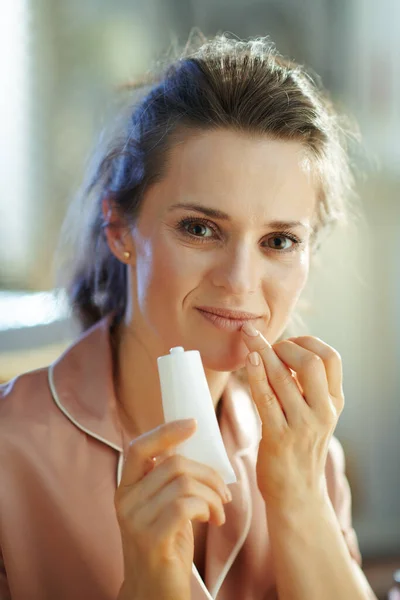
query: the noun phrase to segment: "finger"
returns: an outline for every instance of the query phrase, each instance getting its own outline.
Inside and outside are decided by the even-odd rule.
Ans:
[[[222,524],[225,520],[225,514],[222,501],[221,496],[207,486],[186,474],[179,476],[162,488],[160,492],[155,496],[144,506],[142,512],[143,520],[150,526],[159,518],[161,514],[180,499],[187,497],[195,497],[203,499],[207,504],[209,508],[210,517],[216,525]]]
[[[231,500],[231,494],[229,489],[219,474],[212,468],[202,463],[187,458],[178,454],[167,458],[144,479],[135,494],[137,504],[144,504],[152,499],[155,495],[159,494],[161,489],[177,478],[187,477],[200,482],[213,490],[223,499]]]
[[[166,510],[162,514],[158,520],[153,525],[152,529],[156,531],[155,535],[157,539],[168,540],[178,533],[187,522],[195,520],[202,522],[208,522],[210,519],[210,508],[206,501],[201,498],[193,496],[181,498]]]
[[[263,426],[273,430],[280,430],[287,425],[286,417],[280,404],[273,390],[269,384],[264,365],[258,352],[253,352],[247,356],[246,365],[248,373],[248,378],[252,395],[261,419]],[[253,363],[258,361],[258,365]]]
[[[327,376],[329,393],[335,398],[343,396],[343,375],[342,360],[340,354],[332,347],[317,337],[311,336],[299,336],[301,337],[289,338],[289,340],[310,351],[317,355],[319,355],[324,364]]]
[[[308,405],[314,410],[319,411],[324,408],[324,405],[329,398],[329,392],[327,379],[324,364],[320,357],[312,352],[290,341],[285,340],[274,345],[274,351],[283,363],[295,371],[299,381],[303,390],[304,398]]]
[[[152,458],[160,455],[170,450],[181,443],[192,435],[195,431],[197,423],[194,419],[185,419],[164,424],[142,435],[130,442],[126,459],[120,483],[119,488],[123,488],[131,486],[141,479],[149,469],[149,466],[153,464]]]
[[[309,409],[290,370],[281,360],[264,336],[258,330],[256,336],[248,336],[242,328],[243,334],[243,338],[250,351],[257,351],[260,355],[264,365],[269,384],[277,397],[284,411],[289,426],[295,426],[304,420],[304,416],[300,412]]]

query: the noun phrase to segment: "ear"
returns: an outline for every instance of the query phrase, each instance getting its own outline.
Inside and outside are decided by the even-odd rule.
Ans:
[[[117,259],[126,264],[133,264],[133,258],[134,254],[133,249],[133,243],[129,229],[126,224],[118,213],[117,209],[111,198],[107,197],[102,200],[102,209],[104,228],[104,233],[109,247],[111,251],[116,257]],[[130,255],[128,258],[127,251]]]

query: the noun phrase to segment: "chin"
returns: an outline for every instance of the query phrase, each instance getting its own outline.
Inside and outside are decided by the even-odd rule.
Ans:
[[[199,350],[204,368],[211,370],[225,372],[230,372],[235,371],[245,366],[245,362],[248,352],[247,348],[242,349],[241,346],[235,345],[234,347],[220,346],[214,345],[212,348],[206,344],[200,344],[195,348]]]

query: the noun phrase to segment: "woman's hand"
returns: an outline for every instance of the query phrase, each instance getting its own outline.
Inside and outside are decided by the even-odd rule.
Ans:
[[[325,476],[325,466],[329,443],[344,405],[341,358],[337,351],[316,337],[308,336],[287,339],[271,346],[260,332],[253,336],[246,333],[248,329],[245,325],[242,329],[242,338],[250,352],[256,351],[261,358],[259,366],[252,365],[248,354],[246,362],[251,392],[262,422],[262,437],[259,448],[257,464],[257,482],[267,507],[271,504],[290,507],[299,502],[306,502],[311,499],[326,499],[327,495]]]
[[[115,506],[122,539],[124,559],[124,583],[120,591],[119,600],[156,598],[160,600],[187,600],[190,596],[190,586],[191,570],[194,553],[194,541],[191,520],[205,522],[211,520],[218,526],[225,522],[223,503],[230,501],[229,490],[217,472],[207,466],[172,453],[174,447],[190,437],[195,432],[195,420],[171,422],[158,427],[132,441],[129,448],[120,484],[115,493]],[[160,457],[156,462],[153,457]]]

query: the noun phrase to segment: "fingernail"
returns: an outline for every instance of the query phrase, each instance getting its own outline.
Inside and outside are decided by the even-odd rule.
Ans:
[[[246,321],[242,327],[242,331],[249,336],[254,337],[258,335],[258,331],[257,330],[250,321]]]
[[[256,352],[252,352],[249,356],[250,363],[255,366],[258,366],[260,363],[260,357],[258,353]]]
[[[189,418],[191,419],[186,419],[177,421],[176,423],[177,427],[184,429],[191,429],[196,424],[197,426],[197,420],[193,418]]]
[[[232,495],[230,490],[226,486],[225,491],[225,497],[228,502],[230,502],[232,499]]]

